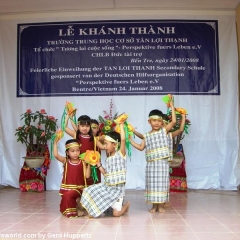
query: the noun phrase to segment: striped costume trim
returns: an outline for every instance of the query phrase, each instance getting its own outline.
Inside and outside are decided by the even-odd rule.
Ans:
[[[89,195],[85,190],[84,194],[85,192],[85,197],[86,197],[88,202],[91,203],[91,208],[95,210],[99,213],[99,215],[102,213],[97,206],[95,202],[92,198],[91,195]],[[81,203],[82,205],[88,213],[90,215],[87,208],[86,207],[83,203],[82,201]]]
[[[162,151],[169,150],[169,148],[167,147],[163,147],[161,148],[156,148],[152,150],[147,151],[146,154],[146,155],[150,155],[154,153],[158,153],[160,149],[161,150],[164,150]]]
[[[123,182],[119,182],[115,184],[108,184],[106,181],[105,184],[109,186],[114,186],[125,183],[127,181],[121,181]]]
[[[115,175],[122,173],[126,173],[126,170],[121,170],[123,171],[120,171],[116,172],[118,171],[107,174],[103,175],[105,176],[109,176],[113,175],[117,174]]]
[[[61,187],[63,189],[82,189],[86,186],[82,185],[78,185],[64,184],[62,182]]]
[[[81,192],[80,192],[76,189],[69,189],[61,188],[61,190],[68,191],[76,191],[81,197]],[[62,196],[63,194],[64,193],[60,193],[58,194]]]
[[[168,192],[166,191],[164,192],[147,192],[145,193],[145,197],[150,197],[151,199],[151,197],[155,198],[159,197],[160,198],[166,198],[168,196]],[[164,203],[167,201],[146,201],[147,204],[152,203]]]
[[[156,158],[151,160],[147,160],[147,162],[153,162],[159,160],[167,160],[169,158],[167,157],[159,157],[161,158]]]
[[[167,203],[163,201],[161,202],[146,202],[146,204],[156,204]]]
[[[145,193],[146,196],[153,195],[157,195],[161,194],[159,195],[163,194],[167,194],[169,192],[165,191],[160,192],[162,191],[158,192],[149,191]]]
[[[62,213],[64,216],[71,217],[77,217],[77,209],[75,208],[68,208]],[[73,215],[75,216],[70,216]]]

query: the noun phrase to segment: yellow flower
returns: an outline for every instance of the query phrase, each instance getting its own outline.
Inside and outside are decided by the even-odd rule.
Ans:
[[[110,120],[106,120],[106,125],[111,126],[112,125],[112,121]]]
[[[121,114],[118,118],[114,120],[117,124],[123,123],[127,120],[128,116],[128,115],[124,113],[125,114]]]
[[[132,125],[130,124],[128,124],[128,132],[133,132],[133,130],[134,130]],[[120,133],[120,125],[118,125],[115,127],[115,131],[119,133]]]
[[[100,153],[97,151],[87,150],[85,155],[84,157],[84,161],[90,164],[90,165],[94,165],[93,166],[97,164],[97,163],[100,159]]]
[[[106,131],[108,131],[112,128],[109,126],[105,126],[104,129]]]

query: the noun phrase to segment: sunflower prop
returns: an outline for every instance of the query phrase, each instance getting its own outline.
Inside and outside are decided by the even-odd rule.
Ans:
[[[100,153],[98,151],[88,150],[87,150],[85,154],[83,159],[84,159],[85,162],[93,166],[95,166],[100,159]]]
[[[182,114],[187,115],[187,110],[183,108],[175,108],[176,114]]]
[[[50,143],[50,152],[51,154],[50,159],[54,159],[53,156],[53,145],[55,141],[58,142],[63,136],[64,135],[62,129],[58,129],[55,133],[55,134],[52,135]]]
[[[129,136],[133,135],[133,130],[134,132],[133,126],[126,121],[128,117],[129,116],[125,113],[124,113],[120,115],[114,120],[117,124],[116,128],[115,126],[115,131],[119,133],[120,133],[120,128],[119,124],[124,123],[124,129],[126,137],[126,148],[128,152],[128,156],[131,157],[132,153],[131,155],[131,144],[129,140]]]
[[[66,104],[65,107],[66,111],[69,116],[75,116],[76,114],[77,109],[74,107],[74,104],[67,101],[66,100]]]
[[[132,135],[134,130],[133,126],[131,124],[127,123],[127,128],[129,135]],[[120,125],[118,125],[115,127],[115,131],[119,133],[120,135]]]
[[[91,165],[91,175],[93,179],[94,183],[98,181],[99,180],[97,174],[96,166],[95,165],[99,162],[100,158],[100,153],[98,151],[88,150],[86,152],[80,155],[80,158],[84,158],[82,159],[87,163]]]
[[[117,124],[120,124],[125,122],[127,120],[128,116],[126,113],[124,113],[120,115],[113,121]]]
[[[67,114],[71,120],[77,125],[76,114],[77,109],[75,108],[73,103],[66,101],[66,103],[63,114],[62,113],[61,123],[61,127],[65,132],[65,126],[66,118]]]

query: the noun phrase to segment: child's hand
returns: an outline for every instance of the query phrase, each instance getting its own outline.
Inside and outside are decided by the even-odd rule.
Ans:
[[[96,167],[97,166],[101,165],[101,160],[100,160],[96,163]]]
[[[174,99],[172,95],[169,96],[171,96],[170,99],[169,103],[170,107],[174,107]]]
[[[120,115],[114,120],[116,124],[120,124],[125,122],[127,120],[128,116],[126,113],[124,113]]]

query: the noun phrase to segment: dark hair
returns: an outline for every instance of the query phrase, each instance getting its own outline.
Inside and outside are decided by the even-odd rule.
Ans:
[[[164,114],[162,114],[162,116],[163,120],[169,122],[170,119],[169,119],[168,115]]]
[[[121,141],[121,139],[120,134],[114,131],[113,131],[106,133],[106,135],[119,142]]]
[[[79,142],[75,139],[70,139],[66,141],[65,145],[76,142],[78,143]]]
[[[149,117],[155,115],[160,116],[158,117],[163,117],[163,113],[159,110],[157,109],[155,109],[151,111],[150,110]]]
[[[91,119],[91,123],[95,123],[95,124],[99,125],[99,122],[95,119]]]
[[[78,119],[78,123],[82,125],[91,125],[91,118],[89,116],[85,115],[81,115]]]
[[[66,141],[65,146],[72,143],[78,143],[79,144],[78,140],[76,139],[70,139]],[[69,149],[66,149],[66,156],[67,158],[67,153]]]
[[[78,119],[78,124],[82,125],[86,125],[91,126],[91,122],[91,118],[89,116],[85,115],[81,115]],[[91,127],[90,128],[90,129],[88,133],[90,136],[90,141],[93,141],[94,138],[92,132]],[[78,141],[79,140],[81,139],[78,139],[79,134],[81,134],[79,130],[79,128],[76,133],[76,137]]]
[[[76,142],[76,143],[80,144],[79,143],[77,139],[70,139],[66,141],[65,145]]]

